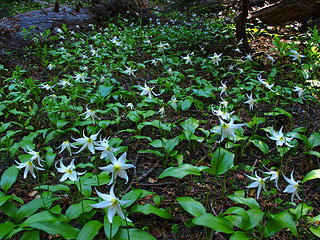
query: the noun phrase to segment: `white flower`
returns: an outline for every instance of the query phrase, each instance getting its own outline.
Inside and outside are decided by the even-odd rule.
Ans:
[[[220,96],[221,98],[222,94],[226,92],[227,90],[226,82],[222,83],[221,81],[222,86],[220,87],[222,90],[220,94]],[[226,94],[227,96],[227,93]]]
[[[227,108],[228,104],[228,102],[221,97],[222,101],[220,102],[220,106],[221,105],[226,108]]]
[[[271,139],[275,141],[276,141],[276,146],[283,146],[283,144],[287,145],[289,147],[293,147],[293,146],[289,144],[294,137],[287,137],[283,134],[282,130],[283,126],[282,126],[279,131],[280,132],[276,132],[272,127],[270,131],[271,136],[267,136]]]
[[[125,65],[126,68],[127,69],[122,72],[124,73],[130,76],[130,75],[135,76],[134,72],[138,70],[133,70],[130,65],[130,67],[126,67]]]
[[[294,60],[298,60],[299,62],[300,63],[301,63],[301,59],[305,57],[306,56],[299,54],[296,50],[292,50],[290,51],[291,55],[290,55],[293,59]]]
[[[299,182],[302,182],[300,181],[295,181],[293,178],[293,170],[291,173],[291,179],[289,179],[284,176],[285,179],[289,184],[285,189],[283,192],[290,193],[292,193],[291,200],[292,204],[293,202],[294,196],[296,196],[300,201],[301,199],[298,194],[299,186],[300,188]]]
[[[55,165],[55,166],[58,172],[60,173],[64,173],[60,180],[60,182],[64,182],[65,180],[70,179],[70,181],[77,181],[78,179],[78,175],[82,175],[86,173],[85,172],[81,173],[78,173],[75,171],[74,158],[71,162],[67,167],[63,164],[62,159],[60,159],[60,166],[61,167],[57,168],[57,161]]]
[[[158,112],[161,116],[164,116],[165,112],[164,106],[162,106]]]
[[[102,159],[108,157],[106,156],[110,156],[110,154],[112,154],[120,149],[121,148],[114,148],[110,146],[109,142],[109,138],[107,139],[104,138],[102,141],[100,138],[100,142],[97,145],[96,149],[104,152],[101,153],[101,154],[100,158]]]
[[[186,55],[188,56],[182,57],[185,61],[186,60],[185,64],[189,64],[188,63],[192,64],[192,60],[191,59],[190,54]]]
[[[55,68],[55,65],[51,64],[50,63],[47,67],[47,69],[51,70]]]
[[[273,57],[268,54],[267,55],[267,59],[271,61],[272,63],[273,64],[275,60],[274,59]]]
[[[36,176],[34,172],[34,169],[40,170],[44,170],[43,168],[37,167],[33,164],[33,160],[29,160],[29,161],[22,163],[18,163],[20,162],[14,161],[19,165],[16,167],[20,169],[25,168],[24,173],[24,179],[26,178],[29,172],[30,172],[33,177],[36,178]]]
[[[144,86],[145,87],[139,86],[142,88],[142,92],[140,94],[141,96],[146,95],[148,95],[149,98],[152,99],[152,95],[153,93],[156,97],[157,96],[161,94],[157,94],[153,92],[153,89],[154,87],[151,88],[147,86],[146,82]]]
[[[258,187],[257,195],[257,199],[259,199],[259,196],[261,192],[261,191],[263,187],[264,191],[266,191],[265,184],[265,182],[269,177],[262,178],[258,176],[256,172],[255,171],[255,176],[257,177],[252,177],[245,174],[248,178],[254,181],[254,182],[250,184],[250,185],[246,187],[249,188],[254,188]]]
[[[292,90],[299,93],[298,94],[299,98],[300,98],[304,99],[303,95],[304,89],[298,86],[294,86],[296,87]]]
[[[131,103],[129,103],[125,106],[131,109],[129,110],[133,110],[134,109],[134,105]]]
[[[277,92],[274,90],[272,90],[272,86],[273,88],[274,84],[271,85],[263,79],[262,78],[260,74],[258,76],[258,81],[267,88],[273,92]]]
[[[253,110],[253,107],[256,100],[254,98],[253,100],[252,94],[251,92],[250,96],[247,94],[246,94],[248,98],[249,99],[245,102],[243,103],[249,104],[250,110]]]
[[[212,63],[217,65],[218,67],[220,60],[221,62],[221,58],[220,57],[222,56],[222,52],[221,54],[214,53],[214,56],[213,57],[209,57],[212,61]]]
[[[95,149],[94,145],[97,145],[95,141],[97,137],[101,130],[101,129],[95,134],[90,136],[90,138],[86,137],[84,134],[84,129],[83,132],[83,138],[79,138],[77,139],[71,138],[74,140],[78,143],[82,145],[82,146],[79,151],[78,150],[75,154],[79,153],[85,149],[87,146],[89,150],[93,155],[95,153]]]
[[[86,78],[86,74],[80,73],[78,73],[78,75],[77,73],[75,77],[73,77],[75,80],[75,82],[79,82],[83,81],[84,82]]]
[[[78,148],[72,144],[67,140],[63,142],[58,148],[61,148],[60,152],[57,154],[59,154],[65,150],[66,149],[67,149],[70,155],[71,156],[72,156],[72,152],[71,147],[74,148]]]
[[[249,53],[244,57],[251,62],[253,62],[253,61],[252,57],[250,53]]]
[[[214,110],[212,105],[211,107],[212,113],[220,118],[221,117],[222,119],[227,120],[231,118],[231,116],[234,112],[234,111],[230,113],[221,110],[221,105],[218,110]]]
[[[230,123],[226,123],[221,119],[219,117],[220,124],[219,128],[215,130],[210,130],[214,133],[221,134],[221,138],[220,142],[222,142],[226,136],[230,136],[231,137],[236,141],[236,136],[234,130],[241,128],[245,124],[234,124],[234,119],[231,119]]]
[[[40,87],[42,89],[54,91],[52,89],[54,86],[55,85],[51,86],[48,84],[41,84]]]
[[[39,165],[42,167],[44,166],[41,164],[41,161],[43,161],[40,157],[40,153],[30,149],[28,145],[27,147],[29,151],[28,151],[24,149],[24,151],[28,154],[33,156],[31,157],[30,161],[37,160]]]
[[[173,74],[173,70],[170,68],[169,67],[167,71],[169,75],[172,75]]]
[[[160,52],[164,52],[164,50],[168,49],[169,45],[168,43],[163,44],[160,42],[158,46],[158,51]]]
[[[95,124],[95,120],[93,119],[98,118],[96,119],[100,120],[100,118],[96,116],[95,112],[94,111],[90,109],[86,106],[86,110],[88,110],[84,113],[79,115],[81,116],[84,115],[86,115],[84,119],[86,119],[90,117],[91,117],[91,118],[93,122],[93,124]]]
[[[270,170],[268,169],[270,171],[266,172],[263,172],[264,174],[271,175],[270,178],[271,181],[274,181],[276,187],[279,191],[278,185],[279,173],[279,171]]]
[[[68,86],[72,86],[72,84],[67,80],[60,80],[58,84],[59,85],[63,86],[64,87],[68,85]]]
[[[107,214],[109,222],[112,223],[114,217],[117,212],[121,218],[130,222],[132,221],[124,216],[124,215],[121,207],[126,204],[132,201],[129,201],[131,200],[125,201],[120,200],[115,196],[114,191],[114,185],[113,185],[110,190],[110,194],[103,194],[96,190],[97,193],[99,197],[103,199],[105,201],[95,204],[89,204],[91,207],[96,208],[108,208],[108,212]]]
[[[228,68],[228,71],[233,71],[235,66],[234,64],[230,64]]]
[[[57,27],[56,31],[61,34],[63,34],[64,33],[62,29],[58,28]]]
[[[126,180],[126,184],[128,181],[128,176],[125,170],[134,167],[134,165],[132,164],[126,164],[126,157],[127,153],[126,152],[122,154],[118,160],[116,158],[113,153],[109,155],[112,164],[107,165],[109,166],[104,167],[100,167],[98,168],[104,171],[111,172],[112,172],[112,177],[110,183],[109,181],[109,185],[116,181],[117,176],[118,176]]]

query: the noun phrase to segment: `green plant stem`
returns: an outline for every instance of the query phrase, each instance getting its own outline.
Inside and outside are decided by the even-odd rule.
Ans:
[[[40,178],[37,168],[36,170],[35,173],[36,171],[36,176],[38,184],[39,191],[40,197],[42,201],[44,208],[48,209],[47,208],[47,207],[45,203],[41,192],[41,187]]]
[[[78,199],[81,193],[82,195],[82,188],[81,179],[79,176],[79,183],[80,189],[80,193],[78,195]],[[83,201],[81,201],[82,212],[84,215],[84,206]]]
[[[130,240],[130,237],[128,225],[127,218],[125,217],[126,226],[128,238],[128,240]]]
[[[112,236],[112,223],[110,223],[110,233],[109,237],[110,235],[109,239],[111,240]]]

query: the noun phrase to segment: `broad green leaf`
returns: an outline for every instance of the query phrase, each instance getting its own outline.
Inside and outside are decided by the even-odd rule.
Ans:
[[[264,215],[264,212],[258,209],[250,209],[248,210],[247,211],[248,215],[250,219],[250,224],[249,229],[256,227],[261,221]]]
[[[162,140],[158,139],[155,140],[148,144],[155,148],[163,148],[164,146],[164,144]]]
[[[212,174],[216,176],[220,175],[225,173],[234,166],[234,154],[228,151],[221,147],[220,147],[213,153],[211,161],[211,168],[205,171]]]
[[[134,228],[130,228],[132,229],[129,229],[129,235],[131,240],[157,240],[152,235],[147,232],[143,231],[139,229]],[[117,235],[115,236],[113,240],[129,240],[128,237],[128,233],[126,229],[121,228]]]
[[[108,86],[100,85],[98,89],[98,91],[99,95],[103,98],[109,95],[110,95],[111,91],[112,93],[113,86]]]
[[[48,211],[44,211],[35,214],[26,219],[21,225],[22,227],[26,227],[30,226],[34,223],[43,222],[48,222],[46,223],[53,222],[67,222],[68,220],[66,217],[60,214],[52,214],[52,213]]]
[[[290,207],[289,212],[296,217],[296,220],[300,219],[301,217],[306,215],[313,210],[313,208],[304,203],[300,203],[296,208],[291,208]]]
[[[29,225],[29,227],[36,229],[38,229],[50,234],[54,234],[52,235],[58,234],[62,236],[63,238],[68,239],[76,239],[79,233],[79,230],[75,228],[72,228],[68,223],[64,222],[50,222],[40,221],[38,222],[34,222]]]
[[[131,206],[130,212],[139,212],[145,214],[145,215],[154,214],[162,218],[168,219],[172,217],[171,216],[166,209],[160,208],[158,208],[148,203],[144,205],[136,205],[132,207]]]
[[[70,205],[65,214],[65,216],[69,218],[70,219],[74,219],[78,217],[84,212],[88,212],[93,208],[88,204],[95,204],[96,202],[92,200],[83,200],[82,202],[75,204]],[[83,210],[82,207],[82,203],[83,205]]]
[[[187,99],[186,100],[179,102],[180,107],[181,105],[181,110],[184,111],[188,110],[191,106],[192,102],[191,100]]]
[[[314,228],[316,227],[310,227],[310,231],[316,236],[320,238],[320,227]]]
[[[317,170],[313,170],[307,174],[306,175],[303,179],[302,181],[303,183],[310,180],[318,178],[320,178],[320,169],[315,169]]]
[[[308,139],[308,144],[310,149],[311,149],[317,146],[320,146],[320,134],[317,132],[313,132]]]
[[[164,146],[166,151],[168,152],[172,152],[174,149],[179,143],[179,138],[177,137],[172,139],[166,140],[167,139],[162,140],[164,141]]]
[[[139,122],[140,118],[139,114],[135,111],[130,111],[127,116],[130,120],[136,123]]]
[[[243,230],[245,230],[249,229],[250,225],[250,219],[248,214],[243,208],[239,207],[232,207],[228,209],[224,213],[224,215],[228,215],[224,217],[224,218],[231,222],[233,225]]]
[[[13,222],[9,221],[8,221],[4,223],[0,223],[0,239],[1,239],[9,233],[10,233],[12,229],[16,226]]]
[[[0,199],[0,206],[4,205],[8,200],[12,199],[12,197],[10,194],[9,196],[3,195],[5,196],[1,196]]]
[[[54,161],[56,154],[57,153],[53,153],[47,152],[46,155],[46,162],[49,167],[51,166]]]
[[[251,142],[257,147],[265,154],[268,154],[269,153],[269,149],[268,144],[267,144],[264,142],[260,140],[250,140],[250,142]]]
[[[67,123],[68,125],[68,121],[62,120],[58,120],[56,123],[58,129],[59,129],[63,128]]]
[[[260,209],[260,207],[257,201],[253,198],[247,198],[234,194],[235,195],[230,195],[228,196],[233,202],[246,205],[250,207],[252,209]]]
[[[309,223],[318,222],[320,222],[320,214],[318,215],[317,216],[312,218],[312,219],[309,220]]]
[[[185,120],[181,125],[184,130],[188,132],[195,133],[196,128],[199,126],[199,120],[192,118],[188,118],[190,119]]]
[[[124,205],[122,206],[125,208],[130,206],[136,201],[140,198],[143,192],[143,190],[141,189],[134,189],[124,195],[121,200],[126,201],[130,200],[131,202]]]
[[[193,198],[189,197],[180,197],[178,198],[177,199],[178,203],[182,206],[182,208],[193,216],[197,217],[202,215],[206,214],[206,210],[204,206],[199,202],[194,200]]]
[[[120,216],[117,215],[113,217],[112,223],[111,225],[108,219],[107,215],[105,215],[104,218],[104,230],[105,234],[108,239],[112,239],[110,237],[110,228],[112,225],[111,236],[112,237],[114,237],[117,233],[121,225],[122,220]]]
[[[77,240],[89,240],[94,239],[94,238],[98,233],[103,224],[100,222],[96,220],[92,220],[90,221],[84,225],[79,234],[77,238]]]
[[[304,154],[307,154],[315,156],[319,158],[320,158],[320,152],[314,151],[307,151],[309,152],[304,152]]]
[[[139,150],[138,153],[149,153],[157,155],[155,156],[163,157],[163,154],[160,152],[156,150],[148,149],[146,150]]]
[[[56,185],[42,185],[41,184],[40,189],[45,190],[47,190],[53,192],[60,191],[64,191],[68,193],[70,192],[70,188],[68,186],[60,184]],[[34,188],[34,189],[38,190],[39,188],[38,186]]]
[[[274,221],[274,217],[273,215],[269,215],[266,226],[265,226],[263,230],[264,232],[264,236],[267,238],[271,237],[273,235],[282,229],[282,227],[275,219]]]
[[[187,175],[195,175],[200,176],[202,170],[209,168],[205,166],[198,166],[200,167],[193,166],[189,164],[181,164],[180,166],[176,167],[170,167],[165,170],[160,174],[158,178],[170,177],[174,177],[179,178],[181,179]]]
[[[223,218],[213,216],[212,214],[207,213],[198,217],[195,217],[192,221],[193,224],[203,226],[208,227],[217,232],[230,233],[228,234],[233,233],[233,227],[231,223],[227,220]]]
[[[287,210],[284,211],[275,215],[274,218],[282,227],[283,228],[289,228],[293,234],[293,235],[297,237],[298,236],[297,227],[296,229],[296,224],[293,220],[291,215],[290,214]]]
[[[245,233],[241,231],[237,231],[235,232],[230,236],[229,240],[246,240],[253,239],[251,238]]]
[[[12,166],[7,169],[6,169],[1,177],[1,188],[6,192],[11,187],[14,182],[15,184],[16,178],[17,180],[18,172],[19,172],[16,166]]]
[[[35,230],[31,231],[26,231],[23,235],[21,239],[22,240],[39,240],[40,238],[40,232]]]

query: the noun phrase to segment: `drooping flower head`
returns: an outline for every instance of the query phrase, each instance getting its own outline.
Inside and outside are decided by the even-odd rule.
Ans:
[[[258,187],[257,194],[257,198],[258,200],[262,189],[264,189],[264,191],[266,191],[265,184],[265,182],[269,177],[262,178],[257,175],[257,172],[255,172],[255,176],[257,177],[252,177],[245,174],[248,178],[254,181],[254,182],[250,184],[250,185],[246,187],[249,188],[254,188]]]
[[[95,153],[95,149],[94,145],[97,145],[95,141],[97,137],[101,130],[101,128],[96,134],[92,135],[88,138],[84,133],[84,129],[83,132],[83,138],[79,138],[77,139],[71,138],[74,140],[78,143],[82,145],[82,146],[79,151],[78,150],[75,154],[79,153],[85,149],[87,146],[89,150],[93,155]]]
[[[285,175],[284,177],[288,184],[289,182],[289,185],[287,186],[283,192],[290,193],[292,193],[291,200],[292,204],[295,196],[299,199],[297,200],[301,200],[301,199],[298,194],[298,192],[300,185],[298,184],[302,181],[295,181],[293,178],[293,170],[291,173],[291,177],[289,180]]]
[[[70,181],[76,181],[78,180],[78,176],[81,175],[85,174],[85,172],[81,173],[76,172],[74,162],[75,161],[74,158],[68,166],[63,165],[62,158],[60,160],[60,165],[59,169],[57,166],[57,162],[56,162],[55,166],[58,172],[63,174],[62,179],[61,177],[60,182],[64,182],[65,180],[70,179]]]

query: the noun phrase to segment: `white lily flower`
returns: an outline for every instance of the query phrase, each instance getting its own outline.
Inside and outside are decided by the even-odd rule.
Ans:
[[[228,136],[232,137],[236,142],[236,136],[234,130],[238,129],[245,125],[246,124],[234,124],[234,119],[230,119],[232,120],[228,123],[226,123],[221,119],[219,117],[220,124],[219,128],[215,130],[210,130],[214,133],[221,134],[221,138],[220,142],[221,142],[226,138],[224,137]]]
[[[133,110],[134,109],[134,105],[131,103],[129,103],[125,106],[131,109],[129,110]]]
[[[84,82],[86,78],[86,74],[82,73],[79,73],[74,76],[76,77],[72,77],[75,79],[75,82],[79,82],[83,81]]]
[[[221,81],[221,85],[223,86],[220,87],[222,90],[220,94],[220,98],[224,92],[227,96],[228,96],[226,92],[227,90],[226,82],[222,83]]]
[[[294,86],[296,87],[292,90],[299,93],[298,94],[299,98],[304,99],[303,95],[304,89],[298,86]]]
[[[74,163],[75,159],[72,160],[70,164],[66,167],[63,163],[61,157],[60,162],[60,166],[61,167],[57,168],[57,161],[55,165],[55,166],[58,172],[60,173],[64,173],[60,180],[60,182],[63,182],[68,179],[73,182],[78,180],[78,176],[81,175],[85,174],[86,171],[82,173],[79,173],[75,171],[75,167]]]
[[[262,172],[265,174],[270,175],[270,181],[274,181],[276,187],[279,191],[278,183],[279,177],[279,171],[270,170],[268,169],[270,171],[266,172]]]
[[[168,49],[169,45],[168,43],[163,44],[160,42],[158,46],[156,47],[158,47],[158,51],[160,52],[164,52],[164,50]]]
[[[253,62],[253,61],[252,57],[250,53],[249,53],[244,57],[251,62]]]
[[[228,102],[221,97],[222,101],[220,102],[220,106],[221,105],[226,108],[227,108],[228,104]]]
[[[225,120],[231,119],[231,115],[235,112],[234,111],[230,113],[221,110],[221,105],[218,110],[214,110],[213,107],[214,106],[211,106],[212,114],[213,114],[219,117],[220,119],[220,117]]]
[[[131,202],[131,200],[125,201],[120,200],[115,196],[114,191],[114,185],[113,185],[110,190],[110,194],[103,194],[96,190],[96,192],[101,199],[105,200],[101,202],[96,204],[89,204],[91,207],[96,208],[108,208],[108,212],[107,214],[109,222],[111,223],[113,222],[113,218],[117,212],[121,218],[130,222],[131,222],[131,220],[125,217],[121,207],[126,204]]]
[[[290,56],[292,57],[294,61],[296,60],[300,61],[298,62],[301,63],[301,59],[305,57],[306,56],[299,54],[296,50],[292,50],[290,51],[291,55]]]
[[[86,110],[88,110],[84,113],[79,115],[81,116],[84,115],[86,115],[84,119],[86,119],[90,117],[91,117],[91,118],[93,122],[93,124],[95,124],[95,120],[93,119],[98,118],[96,119],[100,120],[100,118],[96,116],[95,112],[94,111],[90,109],[86,106]]]
[[[122,72],[124,73],[130,76],[130,75],[135,76],[137,76],[133,73],[138,70],[133,70],[130,65],[130,67],[126,67],[125,65],[126,68],[127,69]]]
[[[60,80],[58,84],[59,85],[63,86],[64,87],[68,85],[68,86],[72,86],[72,84],[67,80]]]
[[[95,149],[94,145],[98,145],[97,144],[95,141],[97,137],[101,130],[101,129],[95,134],[90,136],[89,138],[85,136],[84,131],[83,129],[83,138],[79,138],[77,139],[71,138],[74,140],[78,143],[82,145],[82,146],[79,151],[78,151],[74,154],[77,154],[84,150],[87,146],[89,150],[93,155],[95,153]]]
[[[55,65],[53,64],[49,64],[47,67],[47,69],[51,70],[55,68]]]
[[[52,89],[54,86],[55,85],[51,86],[48,84],[41,84],[40,87],[42,89],[53,91],[53,89]]]
[[[165,112],[164,106],[162,106],[158,112],[161,116],[164,116]]]
[[[253,107],[256,100],[254,98],[253,100],[252,94],[251,92],[250,96],[247,94],[246,94],[248,98],[249,99],[245,102],[243,103],[249,104],[250,110],[253,110]]]
[[[146,95],[148,95],[149,98],[152,99],[152,94],[156,95],[154,96],[158,96],[161,94],[157,94],[153,92],[154,87],[151,88],[147,86],[146,82],[144,86],[145,87],[140,86],[142,90],[142,92],[140,94],[141,96]]]
[[[70,155],[71,156],[72,156],[72,152],[71,147],[74,148],[78,148],[75,146],[67,140],[63,142],[58,148],[61,148],[60,152],[57,154],[59,154],[65,150],[66,149],[67,149]]]
[[[191,59],[190,54],[186,55],[188,56],[182,57],[185,61],[186,60],[185,64],[189,64],[188,63],[192,64],[192,60]]]
[[[292,193],[291,200],[292,204],[293,202],[294,196],[296,196],[300,201],[301,199],[298,194],[298,192],[300,185],[298,184],[302,181],[295,181],[293,178],[293,170],[291,173],[291,179],[288,179],[288,178],[284,176],[285,180],[290,184],[287,186],[283,192],[290,193]]]
[[[255,176],[257,177],[252,177],[245,174],[248,178],[254,181],[254,182],[250,184],[250,185],[246,187],[249,188],[254,188],[258,187],[257,194],[257,199],[259,199],[259,195],[260,195],[262,189],[264,189],[264,191],[266,191],[265,184],[265,182],[269,177],[262,178],[257,175],[257,172],[255,172]]]
[[[289,144],[294,137],[286,137],[282,131],[283,126],[282,126],[279,131],[280,132],[277,132],[272,128],[270,132],[271,136],[267,136],[271,139],[275,141],[276,141],[276,146],[283,146],[283,144],[287,145],[289,147],[293,147],[293,146]]]
[[[121,148],[114,148],[110,146],[109,141],[109,137],[108,139],[104,138],[102,141],[100,137],[100,142],[97,144],[96,149],[102,151],[100,158],[102,159],[107,157],[119,150]]]
[[[214,56],[213,57],[209,57],[212,61],[212,63],[217,65],[218,67],[220,60],[221,62],[221,58],[220,57],[222,56],[222,52],[221,54],[214,53]]]
[[[234,64],[230,64],[228,67],[228,71],[233,71],[235,66]]]
[[[21,163],[20,163],[16,161],[15,161],[18,165],[19,166],[15,166],[20,169],[25,168],[24,173],[24,179],[26,178],[29,172],[30,172],[30,174],[34,177],[32,178],[36,178],[36,176],[34,172],[34,169],[41,170],[45,170],[42,168],[38,167],[34,165],[33,160],[29,160],[29,161]]]
[[[112,177],[110,183],[109,181],[109,185],[115,182],[115,181],[117,177],[118,176],[126,180],[126,184],[128,181],[128,176],[125,170],[131,168],[135,166],[132,164],[126,164],[126,157],[127,153],[126,152],[122,154],[119,159],[115,159],[117,158],[113,155],[115,154],[109,154],[110,159],[112,164],[110,164],[107,166],[103,167],[99,167],[99,169],[104,170],[102,171],[112,172]]]
[[[258,76],[258,81],[267,88],[273,92],[277,92],[274,90],[272,90],[272,88],[274,85],[275,84],[271,84],[271,85],[263,79],[262,78],[260,74]]]
[[[30,149],[28,145],[27,148],[29,150],[28,152],[25,148],[24,150],[27,154],[32,155],[32,156],[30,160],[32,160],[30,161],[37,160],[39,165],[42,167],[44,166],[41,164],[41,161],[43,161],[40,156],[40,153]]]

